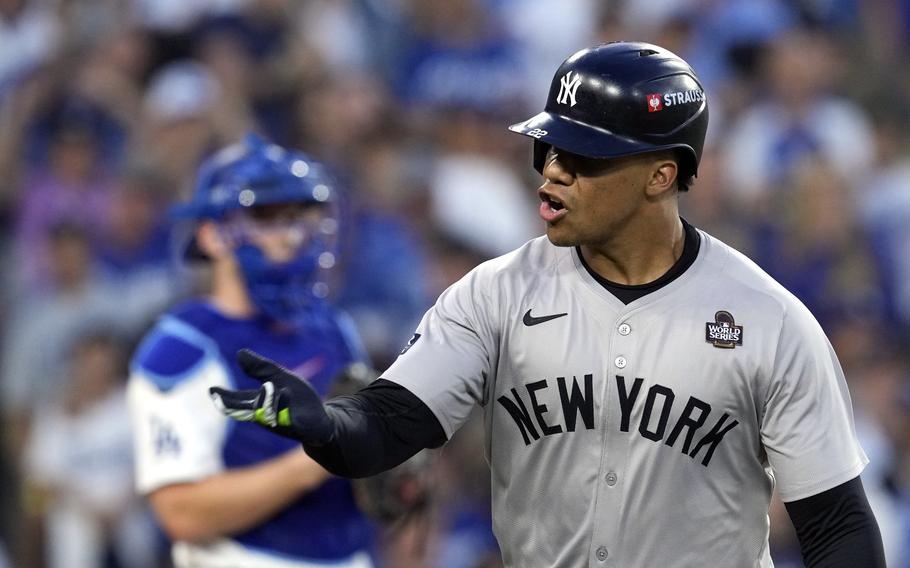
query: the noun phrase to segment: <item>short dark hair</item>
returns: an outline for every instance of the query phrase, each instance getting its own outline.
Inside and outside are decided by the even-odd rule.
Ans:
[[[674,151],[674,157],[678,166],[677,179],[677,186],[678,192],[688,192],[694,182],[695,172],[692,162],[692,157],[690,151],[678,149]]]

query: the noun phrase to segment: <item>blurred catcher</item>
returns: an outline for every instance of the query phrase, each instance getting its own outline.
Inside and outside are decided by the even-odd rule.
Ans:
[[[372,564],[368,551],[374,538],[372,525],[359,510],[350,481],[332,478],[292,440],[276,437],[254,424],[235,424],[210,405],[208,387],[251,388],[259,384],[242,373],[234,357],[240,347],[251,346],[308,379],[321,397],[336,393],[352,380],[362,380],[367,368],[361,346],[347,318],[327,302],[330,272],[337,262],[339,194],[322,165],[303,154],[286,150],[250,134],[244,141],[221,150],[201,167],[191,201],[175,208],[174,215],[195,225],[186,249],[186,258],[209,262],[212,280],[211,294],[179,305],[160,318],[133,356],[128,396],[135,433],[138,490],[147,496],[164,529],[174,542],[172,555],[177,568],[234,566],[370,568]]]

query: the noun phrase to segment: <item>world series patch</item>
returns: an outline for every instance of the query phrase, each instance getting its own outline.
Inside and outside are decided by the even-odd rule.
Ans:
[[[721,348],[732,349],[743,344],[743,326],[737,326],[732,315],[729,312],[721,310],[716,312],[714,322],[706,322],[705,335],[706,342],[711,343],[714,347]]]

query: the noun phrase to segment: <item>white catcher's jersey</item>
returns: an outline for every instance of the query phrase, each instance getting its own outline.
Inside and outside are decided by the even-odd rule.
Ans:
[[[253,384],[239,384],[223,353],[236,351],[227,336],[232,333],[237,344],[247,343],[253,334],[261,341],[255,347],[261,352],[283,353],[302,350],[300,339],[282,342],[255,320],[232,320],[219,315],[202,301],[180,307],[180,317],[170,314],[163,316],[138,350],[133,362],[128,387],[128,397],[133,425],[137,491],[145,495],[166,486],[197,481],[233,468],[260,463],[296,446],[255,426],[242,437],[240,429],[246,427],[234,423],[215,408],[208,396],[208,387],[245,388]],[[287,504],[280,514],[265,523],[264,531],[255,526],[245,534],[214,538],[204,542],[175,542],[172,549],[173,564],[179,568],[233,568],[251,566],[258,568],[370,568],[372,564],[367,553],[357,545],[357,527],[339,501],[346,500],[341,491],[335,491],[335,499],[316,499],[323,486],[299,501]],[[301,533],[313,534],[311,527],[317,524],[351,535],[350,555],[323,560],[300,552]],[[201,329],[211,332],[215,325],[220,326],[218,340]],[[188,314],[192,314],[191,322],[208,322],[200,329],[187,322]],[[292,367],[304,374],[305,364]],[[298,359],[308,359],[308,354],[300,353]],[[262,438],[249,437],[261,432]]]
[[[850,399],[840,365],[823,331],[805,307],[746,257],[700,230],[701,246],[697,258],[683,275],[656,291],[625,306],[591,277],[572,248],[554,247],[544,236],[507,255],[483,264],[444,292],[423,318],[412,341],[383,377],[407,387],[431,408],[449,437],[463,424],[475,403],[484,407],[486,455],[492,471],[494,528],[507,567],[632,568],[709,566],[770,568],[768,507],[775,481],[785,502],[812,496],[858,476],[868,461],[855,436]]]

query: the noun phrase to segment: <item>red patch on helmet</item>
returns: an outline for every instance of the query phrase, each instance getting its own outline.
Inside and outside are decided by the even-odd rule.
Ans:
[[[662,95],[658,94],[650,94],[645,97],[647,98],[648,112],[655,112],[663,110],[663,100]]]

